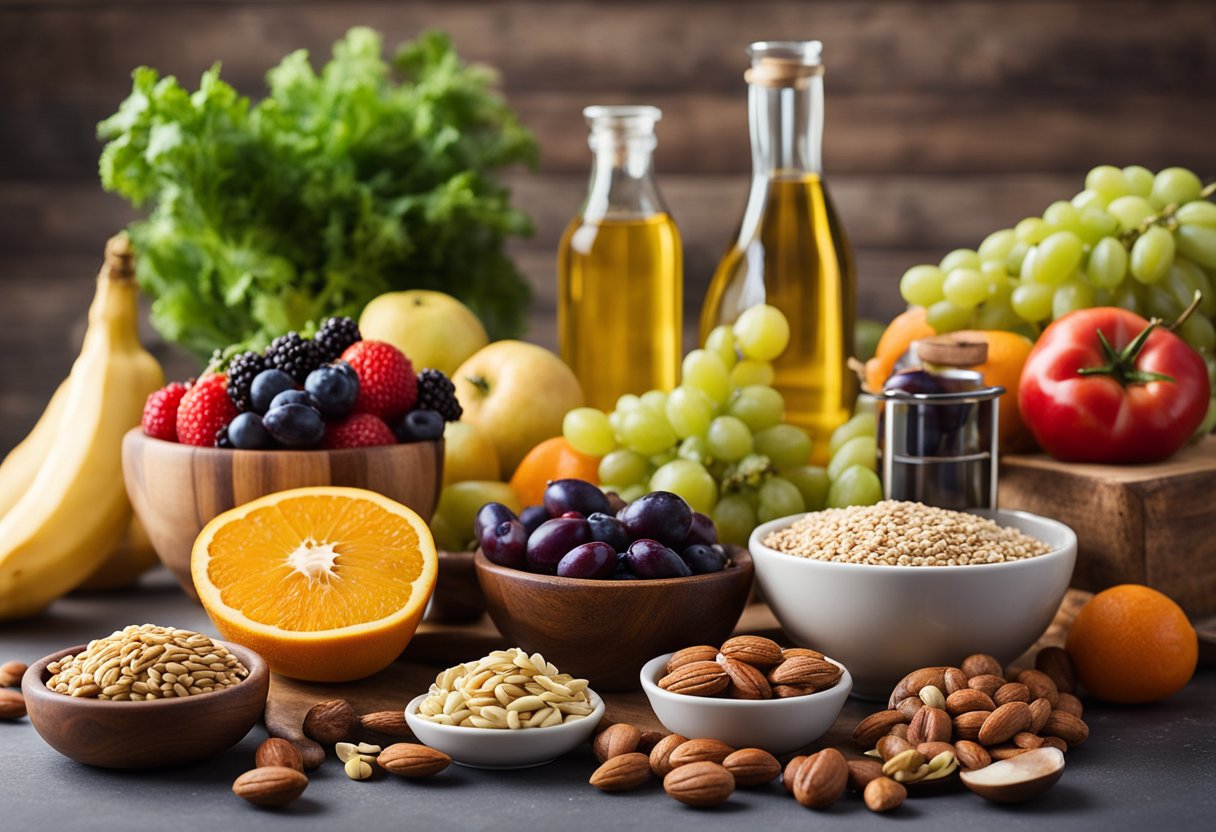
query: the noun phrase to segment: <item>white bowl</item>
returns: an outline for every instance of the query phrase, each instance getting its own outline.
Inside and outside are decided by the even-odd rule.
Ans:
[[[785,631],[795,643],[830,654],[847,665],[854,678],[854,693],[862,698],[886,700],[892,687],[907,673],[922,666],[955,666],[971,653],[986,652],[1006,664],[1030,647],[1050,624],[1069,585],[1078,548],[1074,531],[1060,522],[1021,511],[977,509],[976,513],[1017,529],[1052,546],[1051,553],[1006,563],[959,566],[894,566],[842,563],[807,559],[773,550],[760,542],[771,533],[791,525],[805,515],[796,515],[764,523],[754,530],[749,543],[759,588]]]
[[[689,738],[714,738],[737,748],[757,747],[779,754],[802,748],[821,737],[831,728],[852,688],[852,679],[848,669],[838,661],[827,659],[843,669],[842,676],[833,688],[799,697],[764,700],[741,700],[694,696],[672,693],[659,687],[657,683],[665,674],[667,662],[673,654],[669,653],[650,660],[640,672],[642,686],[658,719],[669,730]]]
[[[417,716],[418,707],[428,694],[422,694],[409,702],[405,710],[405,720],[419,741],[449,755],[455,762],[469,767],[487,769],[515,769],[543,765],[574,749],[591,738],[605,711],[605,705],[601,697],[588,688],[587,694],[594,707],[593,712],[582,719],[549,727],[513,730],[452,726],[435,723]]]

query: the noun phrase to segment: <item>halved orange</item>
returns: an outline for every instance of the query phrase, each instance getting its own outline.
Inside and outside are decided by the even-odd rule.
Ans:
[[[362,489],[324,486],[289,490],[267,495],[221,514],[207,524],[193,545],[191,567],[193,581],[201,602],[223,637],[259,652],[273,671],[294,678],[315,681],[347,681],[367,677],[392,663],[411,640],[435,586],[438,563],[434,542],[425,522],[414,511],[379,494]]]

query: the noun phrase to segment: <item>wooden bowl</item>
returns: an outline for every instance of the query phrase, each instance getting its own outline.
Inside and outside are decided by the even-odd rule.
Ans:
[[[566,578],[522,571],[493,564],[478,550],[474,562],[490,616],[510,645],[541,654],[565,673],[589,680],[591,687],[604,692],[638,689],[640,668],[654,656],[697,644],[719,644],[730,636],[746,604],[753,580],[753,565],[749,553],[740,547],[727,547],[734,566],[717,573],[680,578],[617,581]]]
[[[413,509],[428,523],[434,510],[442,482],[443,441],[336,450],[276,451],[248,451],[190,446],[151,438],[135,427],[123,439],[122,460],[126,490],[157,554],[191,598],[198,600],[190,576],[191,549],[200,531],[211,519],[232,508],[271,493],[299,487],[331,485],[362,488],[377,492]]]
[[[30,721],[47,744],[67,757],[88,765],[121,769],[157,768],[194,762],[216,755],[238,743],[260,719],[267,699],[270,675],[267,665],[257,653],[232,643],[219,641],[249,669],[249,676],[239,683],[219,691],[187,697],[149,701],[114,701],[72,697],[49,690],[47,665],[58,658],[83,651],[87,645],[73,646],[45,657],[29,667],[21,682]]]

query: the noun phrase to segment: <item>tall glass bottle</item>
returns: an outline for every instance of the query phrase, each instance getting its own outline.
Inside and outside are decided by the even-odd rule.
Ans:
[[[653,171],[652,153],[656,145],[654,128],[662,113],[651,106],[592,106],[583,111],[591,130],[589,142],[594,158],[587,197],[579,213],[566,228],[558,250],[558,329],[561,356],[581,381],[589,405],[611,411],[619,395],[675,387],[681,354],[682,314],[682,252],[680,236],[660,194]]]
[[[829,434],[847,419],[856,393],[856,379],[845,364],[853,351],[853,328],[855,313],[855,273],[851,250],[823,181],[821,155],[824,109],[820,42],[754,42],[748,51],[753,63],[745,76],[749,84],[749,116],[753,166],[751,189],[737,235],[716,269],[701,313],[701,340],[718,324],[733,322],[746,308],[764,302],[783,310],[792,327],[790,345],[775,363],[775,385],[785,398],[787,420],[811,432],[815,460],[826,461]]]

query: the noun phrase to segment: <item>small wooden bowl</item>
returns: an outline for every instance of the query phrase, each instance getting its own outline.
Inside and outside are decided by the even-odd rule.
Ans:
[[[72,697],[47,688],[47,665],[58,658],[85,650],[85,644],[58,651],[29,666],[21,681],[30,721],[44,740],[58,752],[79,762],[99,767],[122,769],[156,768],[194,762],[219,754],[239,742],[259,720],[266,704],[270,675],[266,663],[257,653],[230,642],[221,642],[249,671],[248,677],[227,689],[189,697],[146,701],[114,701]]]
[[[248,451],[190,446],[151,438],[135,427],[123,439],[122,457],[125,485],[134,508],[160,558],[192,599],[197,600],[190,573],[190,556],[195,539],[209,521],[225,511],[270,493],[301,487],[334,485],[373,490],[409,507],[429,522],[434,510],[442,482],[443,441],[336,450],[276,451]]]
[[[730,636],[746,604],[753,579],[753,563],[747,550],[738,547],[727,547],[734,566],[717,573],[680,578],[629,581],[577,579],[538,574],[496,565],[478,551],[474,562],[490,616],[507,641],[530,652],[539,652],[564,673],[588,679],[592,688],[602,691],[634,690],[640,686],[639,669],[654,656],[697,644],[720,644]]]

